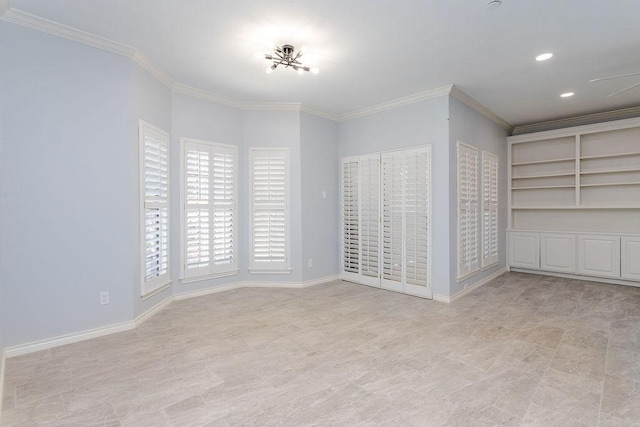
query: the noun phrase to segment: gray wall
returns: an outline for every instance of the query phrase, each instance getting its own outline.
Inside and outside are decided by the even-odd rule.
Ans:
[[[434,294],[448,296],[450,279],[449,262],[450,239],[449,232],[449,121],[449,97],[445,95],[439,97],[340,123],[339,128],[339,151],[340,157],[383,151],[428,144],[432,144],[433,166],[432,183],[433,199],[432,222],[433,226],[432,245],[432,289]]]
[[[303,112],[301,116],[300,130],[302,193],[302,278],[306,281],[338,274],[339,234],[340,207],[339,196],[338,123]],[[312,267],[308,267],[308,259],[313,259]],[[326,198],[321,197],[324,190]]]
[[[126,58],[0,21],[0,88],[3,150],[0,168],[1,200],[0,206],[3,264],[0,281],[3,285],[3,309],[4,345],[10,346],[127,321],[133,317],[131,290],[137,256],[130,241],[136,236],[132,216],[137,189],[132,157],[130,130],[131,61]],[[99,291],[110,291],[111,304],[99,306]]]
[[[140,205],[139,182],[139,120],[141,119],[171,134],[171,91],[147,71],[134,63],[132,67],[132,111],[130,119],[130,133],[129,156],[135,160],[131,166],[135,172],[134,180],[131,185],[137,184],[135,193],[132,202],[136,207],[132,213],[132,221],[134,225],[135,233],[132,243],[132,250],[138,254],[135,258],[134,274],[132,278],[134,284],[132,288],[134,307],[134,315],[137,317],[171,295],[173,291],[169,288],[146,299],[141,299],[141,270],[142,262],[139,253],[140,243]],[[170,180],[175,181],[177,173],[178,169],[170,169]],[[171,217],[172,232],[179,224],[175,217]],[[170,163],[179,155],[176,151],[170,151]],[[170,197],[177,197],[178,192],[173,192]],[[175,263],[172,259],[171,267],[173,270]],[[172,276],[176,278],[175,271],[171,271]]]
[[[173,288],[173,293],[177,294],[216,287],[239,281],[239,276],[231,276],[182,284],[179,279],[180,271],[180,204],[174,202],[179,201],[180,193],[180,138],[185,137],[199,139],[218,143],[234,145],[239,147],[239,157],[242,150],[242,110],[185,95],[174,93],[172,100],[171,169],[171,189],[174,200],[171,206],[172,223],[171,238],[173,243],[171,248]],[[240,257],[238,267],[242,270],[246,270],[247,266],[244,258]],[[240,175],[238,185],[242,189],[246,179],[244,175]],[[243,224],[239,223],[238,231],[240,240],[244,232]],[[242,170],[246,164],[240,164]],[[244,197],[239,193],[240,198]]]
[[[507,131],[475,110],[455,98],[450,97],[449,107],[450,121],[450,144],[449,173],[451,185],[449,202],[451,217],[449,233],[451,244],[449,256],[450,260],[451,296],[461,291],[467,286],[473,284],[494,273],[506,265],[506,237],[507,215]],[[499,262],[497,266],[474,275],[459,283],[457,281],[457,266],[458,260],[457,243],[457,140],[466,143],[499,156]],[[477,182],[481,183],[480,174]],[[478,173],[481,173],[480,167]]]
[[[300,111],[293,111],[245,110],[243,114],[243,148],[240,153],[239,159],[241,175],[239,192],[240,194],[239,207],[242,229],[247,231],[240,236],[240,258],[249,262],[251,237],[249,233],[250,215],[250,175],[251,177],[249,147],[290,147],[290,196],[291,204],[290,208],[291,222],[290,235],[292,272],[288,274],[273,274],[265,275],[248,273],[249,264],[244,265],[240,272],[242,280],[257,282],[269,281],[284,282],[300,282],[302,278],[302,236],[301,213],[301,178],[300,155]]]

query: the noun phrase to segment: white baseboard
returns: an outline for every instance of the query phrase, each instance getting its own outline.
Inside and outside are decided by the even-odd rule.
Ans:
[[[636,282],[614,279],[606,278],[602,277],[602,278],[591,276],[583,276],[579,275],[556,272],[550,272],[544,271],[523,269],[519,268],[511,267],[509,271],[548,276],[567,278],[571,279],[595,282],[612,284],[628,286],[635,287],[640,287],[640,282]]]
[[[475,283],[466,284],[464,289],[450,297],[449,296],[439,295],[434,294],[433,299],[437,301],[448,303],[454,302],[456,300],[485,285],[494,279],[507,272],[507,267],[503,267],[497,271],[493,274]]]
[[[1,358],[4,364],[4,357],[10,358],[56,347],[133,329],[140,325],[165,308],[174,301],[178,301],[225,291],[246,287],[283,288],[304,288],[336,280],[339,276],[335,275],[303,282],[237,282],[226,285],[172,295],[162,301],[133,320],[90,330],[74,333],[5,348]]]
[[[3,399],[4,382],[5,372],[5,362],[6,358],[4,352],[2,352],[4,351],[0,352],[0,426],[1,424],[2,405]]]

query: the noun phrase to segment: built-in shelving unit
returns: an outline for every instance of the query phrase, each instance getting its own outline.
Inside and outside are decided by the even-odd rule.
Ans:
[[[611,266],[613,272],[599,274],[593,264],[609,258],[597,253],[602,248],[617,248],[621,263],[640,266],[640,258],[631,261],[627,258],[640,256],[634,239],[640,239],[640,118],[509,137],[509,254],[515,268],[542,270],[635,281],[639,275],[634,272],[624,275],[624,268]],[[545,250],[554,251],[566,247],[577,252],[565,257],[574,261],[572,266],[553,267],[554,256],[539,252]],[[533,256],[538,253],[540,260],[519,260],[518,248]],[[624,240],[634,253],[628,254],[618,246]],[[588,237],[595,233],[604,233],[610,240]]]

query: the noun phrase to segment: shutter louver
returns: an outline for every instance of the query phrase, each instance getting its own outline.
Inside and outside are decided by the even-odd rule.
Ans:
[[[343,159],[342,172],[343,177],[342,182],[343,212],[343,261],[343,272],[359,274],[359,203],[358,199],[359,191],[359,165],[358,160],[353,160]]]
[[[482,198],[483,209],[482,228],[482,267],[486,268],[498,262],[498,207],[498,157],[490,153],[482,151],[482,178],[483,193]]]
[[[428,286],[429,273],[428,269],[429,247],[429,229],[430,219],[427,215],[430,211],[428,191],[430,187],[429,177],[430,152],[426,150],[421,150],[405,155],[405,222],[406,283],[419,286]]]
[[[141,205],[141,238],[143,247],[142,264],[142,295],[146,294],[168,283],[169,279],[169,139],[168,134],[140,120],[139,125],[139,135],[141,160],[141,192],[142,196]]]
[[[252,181],[253,207],[252,218],[253,222],[252,239],[252,270],[288,270],[288,150],[284,149],[263,150],[253,149],[252,154]]]
[[[478,171],[478,150],[472,147],[458,143],[458,256],[458,279],[464,278],[480,270],[479,241],[479,230]]]
[[[380,199],[379,195],[380,189],[380,156],[366,156],[360,158],[359,183],[360,181],[360,232],[361,274],[368,277],[379,278],[379,257]]]
[[[383,258],[382,278],[387,281],[402,283],[403,279],[403,187],[403,175],[404,159],[402,153],[389,153],[382,156],[382,183],[383,195],[382,222],[383,246],[382,250]]]
[[[183,139],[183,168],[184,172],[183,195],[184,200],[183,227],[183,279],[233,273],[237,271],[235,246],[236,196],[236,176],[237,148],[233,146]]]

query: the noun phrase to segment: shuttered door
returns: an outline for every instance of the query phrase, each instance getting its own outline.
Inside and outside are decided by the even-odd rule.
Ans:
[[[403,181],[404,155],[400,152],[382,153],[382,272],[382,278],[381,287],[401,292],[403,288],[404,275],[403,248],[403,218],[404,214],[403,209],[404,194],[403,189]]]
[[[482,267],[487,268],[498,263],[498,169],[498,165],[499,161],[498,157],[488,152],[482,151],[482,203],[483,207],[482,212]]]
[[[359,162],[357,157],[342,158],[341,182],[342,182],[341,192],[342,196],[342,247],[341,278],[348,280],[352,280],[357,281],[360,274],[360,250],[359,227]]]
[[[360,264],[361,283],[380,287],[380,274],[379,270],[380,250],[380,156],[376,155],[360,156],[359,163],[359,198],[360,204],[359,208]]]
[[[288,169],[288,149],[252,149],[252,239],[251,270],[256,272],[285,271],[289,269],[288,262]]]
[[[459,142],[457,147],[458,213],[458,279],[463,279],[480,270],[479,238],[478,168],[478,150],[471,146]]]

